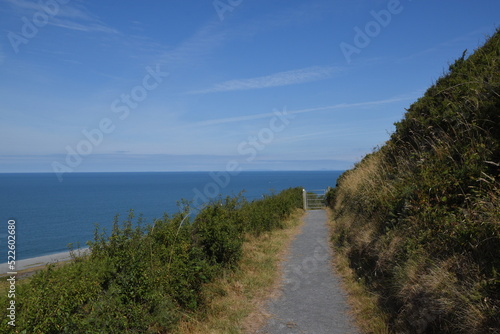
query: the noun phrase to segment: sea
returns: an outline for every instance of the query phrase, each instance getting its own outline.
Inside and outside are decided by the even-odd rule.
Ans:
[[[100,228],[110,231],[114,217],[119,214],[119,221],[125,220],[130,210],[134,210],[136,216],[142,215],[144,224],[152,224],[155,220],[163,217],[165,213],[172,215],[180,211],[178,203],[182,198],[192,202],[193,216],[198,208],[218,196],[237,195],[243,191],[242,195],[250,201],[255,200],[291,187],[301,187],[307,190],[317,190],[335,186],[336,180],[343,171],[262,171],[258,172],[244,171],[236,175],[225,172],[131,172],[109,173],[66,173],[61,183],[54,173],[5,173],[0,175],[0,263],[7,263],[7,237],[9,233],[9,225],[15,225],[15,242],[16,260],[21,260],[68,251],[68,245],[87,247],[87,241],[92,240],[97,223]]]

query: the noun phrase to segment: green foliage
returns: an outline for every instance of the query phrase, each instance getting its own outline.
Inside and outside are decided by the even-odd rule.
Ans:
[[[335,200],[336,188],[334,187],[335,188],[330,188],[325,195],[325,201],[327,206],[332,207],[333,207]]]
[[[133,210],[121,224],[116,216],[110,235],[96,227],[93,241],[89,242],[90,254],[76,259],[71,263],[58,268],[52,266],[34,275],[30,282],[18,287],[16,299],[16,330],[20,333],[72,333],[164,333],[173,329],[183,314],[203,308],[205,302],[203,293],[204,285],[225,271],[236,268],[242,251],[242,244],[246,233],[254,234],[281,227],[281,220],[286,219],[301,203],[301,188],[290,189],[258,201],[248,202],[240,197],[219,199],[209,204],[200,211],[193,221],[189,220],[189,203],[182,201],[183,211],[170,218],[167,214],[150,226],[143,227],[141,217],[135,222]],[[0,322],[3,329],[9,328],[6,317]],[[8,301],[5,296],[0,296],[0,305],[7,305]]]
[[[243,239],[241,219],[241,213],[236,209],[241,205],[237,199],[232,199],[228,197],[223,201],[220,199],[211,205],[203,208],[197,216],[194,223],[195,233],[198,238],[197,242],[210,262],[215,265],[226,266],[231,266],[236,265],[240,257],[241,253]]]
[[[350,260],[358,275],[373,290],[382,296],[381,303],[393,316],[391,325],[395,332],[485,333],[493,332],[500,327],[500,279],[497,273],[500,263],[500,32],[497,33],[467,59],[464,54],[450,68],[450,72],[441,78],[416,102],[409,108],[403,120],[396,124],[396,130],[389,141],[377,151],[367,156],[351,170],[340,177],[335,191],[328,195],[328,200],[334,212],[337,223],[333,238],[336,245]]]
[[[293,210],[302,207],[302,188],[292,188],[282,191],[280,194],[271,196],[265,196],[262,200],[250,203],[246,203],[242,208],[242,222],[248,232],[258,235],[263,232],[279,228],[283,228],[283,220],[288,217]]]

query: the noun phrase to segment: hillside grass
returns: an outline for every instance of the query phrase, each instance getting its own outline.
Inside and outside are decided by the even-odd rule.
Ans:
[[[373,153],[368,155],[352,169],[342,175],[328,197],[333,213],[334,226],[332,240],[339,255],[347,261],[352,277],[362,284],[363,289],[376,296],[378,306],[387,316],[387,330],[396,333],[500,333],[500,327],[500,189],[500,32],[497,31],[484,45],[467,58],[465,52],[436,83],[416,102],[408,109],[403,120],[396,124],[396,130],[386,144]]]
[[[379,295],[373,291],[368,289],[360,277],[357,276],[354,269],[350,265],[349,259],[343,254],[335,251],[333,254],[333,264],[336,272],[341,278],[342,287],[347,294],[347,300],[355,322],[356,326],[360,329],[362,333],[381,334],[390,334],[388,323],[389,315],[379,306]],[[331,232],[335,230],[336,224],[332,217],[332,210],[327,208],[328,217],[329,217],[328,225]]]
[[[7,316],[0,320],[1,332],[9,332],[37,334],[64,333],[171,333],[185,317],[205,313],[213,297],[210,287],[218,280],[231,276],[243,265],[245,241],[265,235],[271,231],[280,230],[288,226],[286,222],[302,203],[302,188],[295,188],[249,203],[241,197],[220,198],[206,206],[191,220],[189,214],[189,203],[182,202],[182,210],[171,218],[167,215],[150,225],[145,225],[141,218],[135,219],[133,212],[122,223],[116,218],[110,233],[96,228],[94,240],[89,242],[90,254],[74,258],[73,262],[59,267],[50,264],[47,269],[38,272],[27,281],[16,288],[16,328],[9,326]],[[0,298],[0,304],[5,310],[10,301],[3,294]]]

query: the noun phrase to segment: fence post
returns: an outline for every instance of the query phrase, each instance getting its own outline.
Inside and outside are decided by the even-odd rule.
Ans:
[[[304,210],[307,210],[307,193],[305,189],[303,189],[303,206]]]

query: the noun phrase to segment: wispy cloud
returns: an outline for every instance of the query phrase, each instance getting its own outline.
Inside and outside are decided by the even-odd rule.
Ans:
[[[276,11],[270,11],[245,20],[238,19],[238,23],[231,27],[231,32],[240,36],[250,36],[263,33],[268,33],[276,29],[281,29],[293,26],[297,27],[301,25],[320,21],[326,18],[331,18],[338,6],[329,1],[322,1],[312,1],[295,4],[290,4],[290,6],[282,6],[280,10]],[[235,11],[235,15],[242,12]]]
[[[117,30],[109,27],[104,24],[95,16],[87,11],[82,7],[70,3],[63,5],[59,5],[55,14],[49,21],[48,24],[62,28],[73,30],[88,32],[101,32],[114,34],[118,32]],[[39,11],[43,11],[43,8],[39,2],[28,1],[24,0],[2,0],[10,4],[18,11],[24,14],[32,13]]]
[[[200,94],[220,92],[235,91],[258,89],[291,85],[321,80],[329,78],[341,70],[340,68],[331,66],[314,66],[301,69],[275,73],[267,76],[253,78],[232,80],[217,84],[211,88],[190,92],[192,94]]]
[[[317,20],[319,14],[326,15],[324,9],[320,8],[316,5],[308,3],[291,9],[285,9],[275,14],[268,14],[252,19],[245,19],[239,20],[230,26],[222,24],[215,15],[213,20],[207,22],[196,31],[192,36],[185,40],[180,44],[171,49],[166,51],[159,57],[158,61],[173,67],[177,65],[187,65],[191,66],[194,63],[204,61],[206,56],[210,54],[217,48],[223,46],[226,42],[243,38],[245,39],[255,35],[264,33],[277,28],[281,28],[304,21],[310,21]],[[203,91],[197,92],[189,92],[197,94]]]
[[[387,99],[371,101],[366,102],[354,103],[343,103],[335,105],[323,107],[304,109],[293,111],[287,112],[290,114],[296,114],[312,112],[330,110],[340,110],[348,108],[363,107],[367,107],[388,104],[413,99],[416,97],[408,95],[409,96],[400,96]]]
[[[289,144],[303,142],[307,142],[312,139],[322,138],[323,140],[335,138],[345,138],[354,136],[357,137],[369,135],[379,135],[387,133],[385,130],[370,130],[368,131],[359,127],[355,127],[356,128],[335,129],[335,131],[325,131],[319,132],[309,133],[282,138],[277,140],[277,142]]]
[[[5,58],[5,53],[3,51],[1,43],[0,46],[0,65],[4,62]]]
[[[355,103],[344,103],[328,106],[295,110],[287,110],[286,113],[291,115],[298,114],[331,110],[341,110],[350,108],[375,106],[416,99],[417,95],[415,94],[407,94],[409,95],[399,96],[387,99]],[[247,115],[201,121],[193,124],[193,126],[204,126],[238,122],[267,118],[275,116],[275,113],[260,113],[262,114]]]
[[[54,19],[51,23],[51,25],[56,26],[62,28],[73,30],[85,32],[98,32],[109,33],[114,34],[119,32],[115,29],[111,28],[99,23],[93,22],[87,22],[83,23],[73,22],[68,20]]]
[[[21,10],[36,10],[40,9],[40,5],[32,1],[18,0],[3,0],[3,2],[7,2]]]
[[[479,36],[484,36],[483,34],[487,29],[483,27],[482,29],[477,29],[468,33],[440,43],[435,46],[426,49],[410,55],[396,60],[399,62],[405,62],[412,61],[418,58],[430,55],[435,54],[441,50],[459,45],[463,44],[464,41],[469,41],[473,40]]]
[[[228,38],[228,34],[221,30],[220,25],[214,21],[206,24],[199,29],[190,37],[174,48],[165,52],[159,57],[158,61],[169,65],[170,66],[182,64],[191,64],[209,54],[217,47],[223,44]]]

